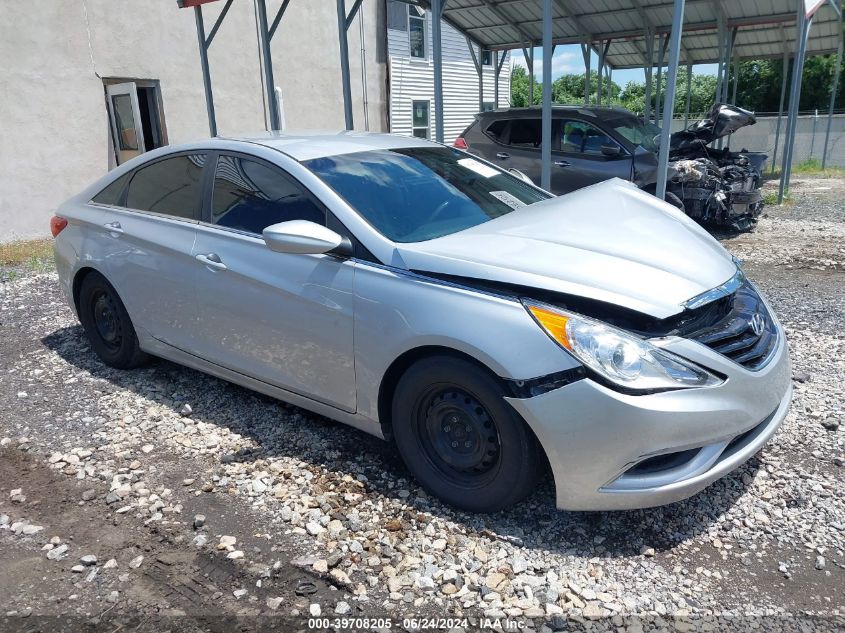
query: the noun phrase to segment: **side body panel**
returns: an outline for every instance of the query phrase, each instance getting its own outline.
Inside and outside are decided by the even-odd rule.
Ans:
[[[193,353],[210,361],[265,382],[324,402],[351,412],[355,412],[355,373],[353,349],[353,287],[354,263],[327,255],[303,255],[278,253],[270,250],[261,238],[203,224],[198,227],[194,256],[215,253],[226,268],[212,268],[195,259],[190,264],[197,294],[198,318]]]
[[[356,265],[355,288],[355,354],[359,414],[378,421],[378,396],[383,377],[393,361],[406,352],[422,347],[435,346],[450,348],[467,354],[501,377],[516,380],[527,380],[579,366],[577,362],[546,335],[518,301],[438,282],[415,274],[364,263]]]
[[[69,225],[57,238],[56,258],[62,286],[71,304],[73,279],[79,270],[89,267],[103,274],[115,288],[126,306],[135,326],[143,328],[161,340],[177,346],[189,346],[196,312],[191,278],[192,264],[191,250],[195,235],[195,222],[132,212],[114,207],[87,204],[73,199],[62,206],[58,213],[69,220]]]
[[[560,195],[612,178],[618,178],[629,181],[631,177],[632,158],[629,156],[610,158],[575,152],[553,151],[552,155],[551,186],[553,193]]]
[[[99,231],[98,250],[102,260],[95,266],[117,289],[135,325],[144,328],[157,338],[169,344],[184,348],[193,344],[196,321],[196,305],[191,274],[193,267],[192,249],[196,233],[196,222],[109,208],[107,212],[110,221],[119,223],[122,233],[114,233],[105,228],[92,230]]]

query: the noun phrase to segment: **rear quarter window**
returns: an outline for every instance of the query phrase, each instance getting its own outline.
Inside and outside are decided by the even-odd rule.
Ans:
[[[490,124],[486,129],[486,134],[498,142],[506,142],[505,135],[507,130],[508,120],[498,120]]]
[[[127,173],[112,182],[92,198],[93,203],[115,206],[121,206],[123,202],[123,194],[127,183],[131,174]]]

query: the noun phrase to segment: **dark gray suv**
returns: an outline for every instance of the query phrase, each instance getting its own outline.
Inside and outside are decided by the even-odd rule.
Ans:
[[[701,223],[728,226],[740,230],[753,227],[763,207],[760,191],[760,171],[765,155],[744,151],[738,153],[707,146],[717,139],[732,134],[737,128],[755,123],[752,113],[733,106],[716,104],[707,117],[672,135],[666,199]],[[660,128],[623,108],[613,107],[553,106],[551,192],[560,195],[614,177],[630,181],[653,194],[656,188],[657,157]],[[539,185],[541,166],[541,112],[539,107],[494,110],[477,114],[475,120],[453,144],[507,169],[517,169]]]

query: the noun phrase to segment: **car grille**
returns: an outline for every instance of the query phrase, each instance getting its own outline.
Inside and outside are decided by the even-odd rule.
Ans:
[[[698,341],[748,369],[755,370],[765,365],[776,348],[778,336],[776,325],[764,303],[752,285],[747,281],[729,298],[729,302],[718,321],[690,334],[689,338]]]

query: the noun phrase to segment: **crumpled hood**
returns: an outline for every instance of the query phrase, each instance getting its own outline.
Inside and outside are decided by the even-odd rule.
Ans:
[[[681,311],[683,302],[726,281],[734,275],[736,267],[731,257],[720,244],[680,211],[623,180],[612,179],[560,197],[537,203],[458,233],[423,242],[397,245],[397,255],[407,269],[534,287],[612,303],[664,319]]]
[[[756,124],[756,119],[753,113],[749,111],[730,104],[715,104],[705,118],[691,125],[687,129],[671,134],[670,139],[670,150],[683,149],[697,143],[708,144],[717,139],[728,135],[743,127]]]

